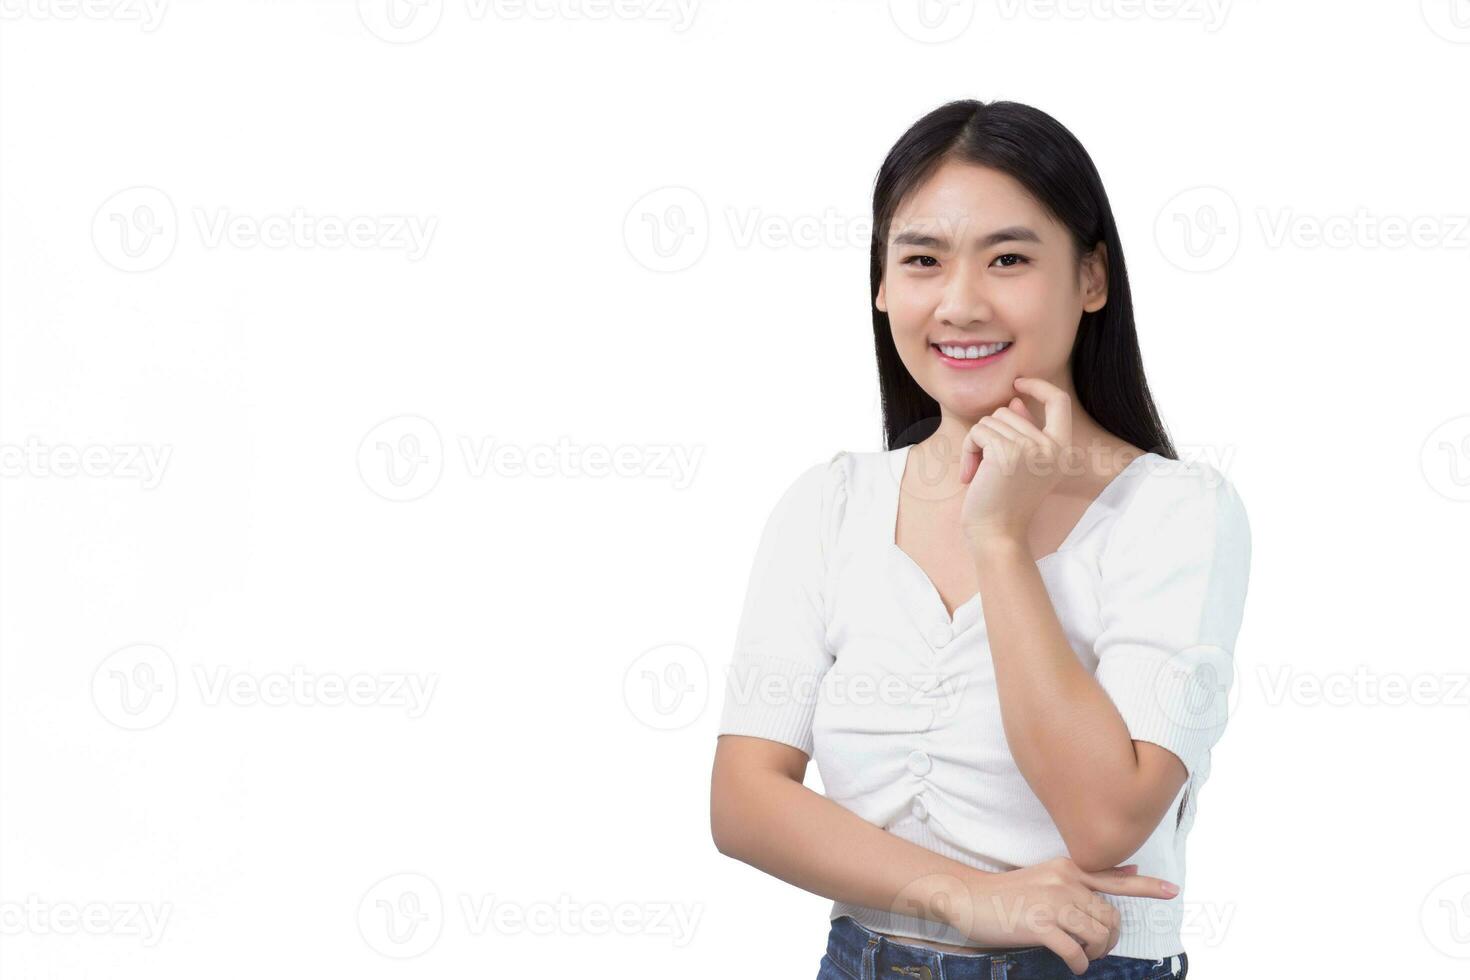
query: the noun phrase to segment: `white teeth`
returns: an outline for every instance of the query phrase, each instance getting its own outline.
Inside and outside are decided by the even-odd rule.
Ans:
[[[990,344],[966,347],[950,345],[939,345],[939,349],[948,356],[959,359],[972,359],[989,356],[1010,346],[1012,342],[998,342]]]

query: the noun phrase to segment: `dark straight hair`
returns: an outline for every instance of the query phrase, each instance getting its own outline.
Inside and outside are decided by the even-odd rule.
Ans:
[[[1092,160],[1075,136],[1046,112],[1017,102],[962,100],[944,104],[915,122],[890,150],[875,180],[871,254],[871,299],[886,447],[891,450],[923,440],[938,428],[941,409],[904,367],[894,344],[888,315],[875,306],[882,279],[892,218],[903,199],[949,159],[1000,170],[1020,182],[1070,233],[1078,262],[1100,242],[1106,245],[1107,301],[1099,311],[1083,312],[1069,364],[1078,403],[1107,431],[1140,448],[1173,459],[1178,458],[1150,394],[1143,369],[1122,247],[1106,193]]]

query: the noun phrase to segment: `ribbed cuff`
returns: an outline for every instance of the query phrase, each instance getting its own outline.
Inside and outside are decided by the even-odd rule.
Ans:
[[[1207,765],[1209,751],[1220,738],[1228,717],[1228,695],[1233,679],[1232,657],[1220,648],[1201,645],[1170,656],[1148,647],[1113,647],[1099,663],[1095,677],[1109,695],[1126,724],[1132,738],[1161,745],[1182,759],[1192,779],[1197,770]]]
[[[724,699],[718,734],[751,735],[778,741],[800,749],[810,757],[813,752],[812,726],[819,686],[826,669],[779,658],[737,655],[727,670]]]

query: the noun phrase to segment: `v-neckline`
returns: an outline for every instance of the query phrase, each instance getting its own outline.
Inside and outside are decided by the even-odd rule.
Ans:
[[[920,578],[935,601],[949,626],[956,629],[972,605],[978,605],[980,598],[978,590],[956,607],[953,613],[949,612],[938,589],[928,574],[897,542],[898,518],[908,460],[914,444],[910,443],[897,450],[901,453],[896,466],[898,473],[892,497],[892,505],[888,513],[888,545]],[[1057,548],[1035,560],[1037,567],[1068,550],[1096,508],[1123,482],[1122,478],[1131,471],[1140,460],[1155,453],[1145,452],[1133,458],[1116,474],[1104,486],[1087,506]]]

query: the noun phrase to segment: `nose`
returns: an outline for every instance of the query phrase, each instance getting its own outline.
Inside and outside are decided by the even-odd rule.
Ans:
[[[993,318],[993,310],[987,295],[983,280],[983,271],[974,269],[971,261],[961,261],[951,266],[952,272],[944,283],[940,301],[935,311],[935,316],[943,325],[960,328],[987,323]]]

